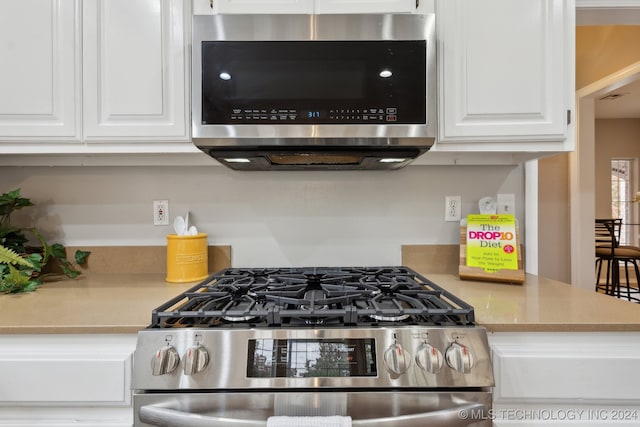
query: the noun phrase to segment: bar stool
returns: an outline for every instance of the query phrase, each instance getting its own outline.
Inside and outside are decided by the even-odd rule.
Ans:
[[[595,250],[596,284],[595,288],[596,292],[603,291],[607,294],[611,294],[611,290],[612,274],[611,267],[614,256],[614,249],[617,245],[615,231],[618,220],[621,225],[621,220],[611,219],[596,219],[594,231],[595,237]],[[601,285],[601,274],[603,264],[606,264],[606,271],[605,284]]]
[[[640,248],[629,246],[620,246],[619,242],[620,232],[622,225],[622,219],[596,219],[595,224],[595,243],[596,265],[597,274],[596,281],[596,291],[602,290],[607,294],[622,298],[622,289],[625,293],[624,299],[631,301],[640,302],[640,290],[636,287],[632,287],[629,278],[629,268],[632,267],[634,271],[636,279],[636,283],[640,285],[640,270],[638,266],[640,259]],[[606,264],[606,277],[604,287],[600,282],[602,268],[602,264]],[[620,271],[620,266],[624,266],[625,280],[624,284],[621,282]]]

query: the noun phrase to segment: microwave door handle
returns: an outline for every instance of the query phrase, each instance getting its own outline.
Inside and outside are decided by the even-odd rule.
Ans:
[[[450,408],[421,413],[370,419],[352,420],[352,427],[414,427],[420,425],[436,425],[444,427],[465,427],[482,420],[489,416],[490,411],[485,405],[477,403],[469,403]],[[153,426],[164,427],[266,427],[266,420],[260,420],[238,419],[223,417],[208,416],[184,412],[158,406],[148,405],[140,408],[138,415],[141,421]],[[479,420],[478,415],[483,416]]]

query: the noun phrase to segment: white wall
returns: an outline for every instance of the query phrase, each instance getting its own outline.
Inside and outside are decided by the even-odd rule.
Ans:
[[[567,154],[560,154],[539,160],[538,166],[539,210],[538,208],[539,242],[553,242],[546,245],[538,252],[539,260],[538,275],[567,283],[571,283],[571,249],[570,244],[571,240],[570,229],[568,225],[570,216],[569,193],[569,158]]]
[[[611,160],[615,158],[640,159],[640,119],[596,119],[595,124],[595,175],[596,179],[595,194],[595,214],[597,218],[611,218]],[[634,193],[639,189],[632,188]],[[636,183],[639,178],[636,176]]]
[[[30,215],[47,234],[70,246],[109,245],[165,245],[167,234],[174,233],[170,226],[152,226],[152,199],[169,199],[171,219],[190,210],[192,219],[201,231],[208,232],[210,244],[232,244],[233,266],[393,265],[401,262],[401,244],[459,244],[458,223],[444,221],[444,195],[462,195],[462,214],[477,213],[478,199],[500,193],[516,193],[516,215],[523,225],[523,174],[521,166],[410,166],[398,171],[284,172],[236,172],[220,166],[175,167],[4,167],[0,168],[0,192],[18,188],[38,206],[25,210],[13,221],[24,224]]]

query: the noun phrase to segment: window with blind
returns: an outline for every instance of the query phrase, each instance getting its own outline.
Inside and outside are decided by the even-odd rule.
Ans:
[[[612,218],[621,218],[623,224],[620,236],[620,244],[625,245],[635,244],[632,241],[632,227],[630,224],[635,223],[632,216],[632,180],[634,161],[631,159],[611,159],[611,208]]]

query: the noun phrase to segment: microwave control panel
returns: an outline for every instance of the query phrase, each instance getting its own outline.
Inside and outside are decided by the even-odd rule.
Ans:
[[[286,124],[370,124],[399,122],[398,109],[394,107],[377,107],[373,108],[346,108],[324,109],[301,109],[279,108],[233,108],[229,117],[230,123],[247,124],[265,124],[269,123]]]

